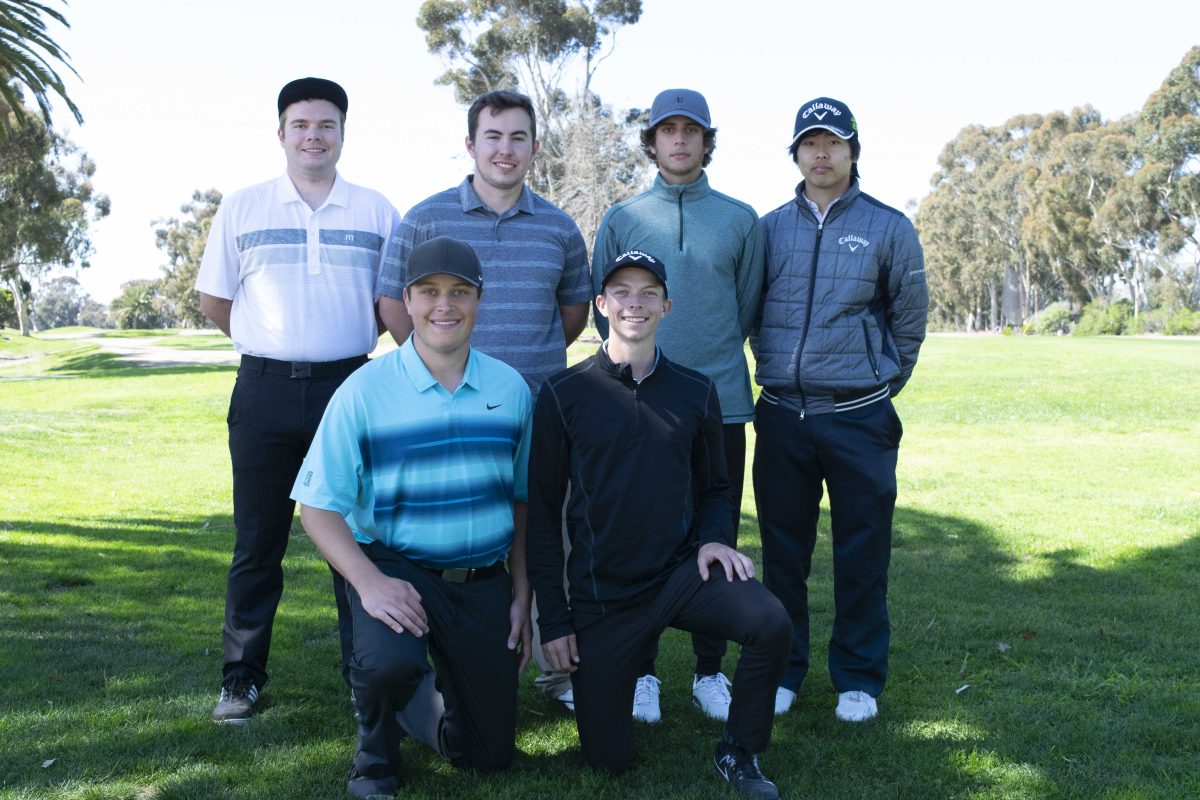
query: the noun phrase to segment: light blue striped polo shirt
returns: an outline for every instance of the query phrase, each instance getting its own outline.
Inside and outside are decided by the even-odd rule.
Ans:
[[[505,558],[513,540],[513,501],[526,501],[532,401],[529,390],[515,370],[472,348],[462,383],[453,394],[437,383],[419,356],[410,337],[402,347],[368,363],[352,374],[332,397],[292,490],[291,498],[305,505],[341,513],[359,543],[379,542],[419,564],[434,568],[487,566]]]
[[[437,236],[449,236],[473,246],[483,266],[484,284],[481,306],[472,337],[472,346],[511,365],[524,377],[535,395],[544,379],[566,367],[566,348],[559,306],[591,302],[592,295],[586,246],[577,225],[567,214],[526,187],[512,209],[498,215],[479,198],[469,176],[458,186],[435,195],[414,206],[404,217],[384,256],[380,285],[381,294],[402,300],[405,264],[414,247]]]

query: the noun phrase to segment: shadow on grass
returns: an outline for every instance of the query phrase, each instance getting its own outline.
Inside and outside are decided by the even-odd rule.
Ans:
[[[144,376],[191,375],[226,371],[231,372],[236,370],[236,365],[200,365],[171,363],[160,365],[148,365],[129,361],[127,356],[97,349],[63,357],[57,364],[48,368],[47,372],[51,374],[69,374],[80,377],[97,378],[118,378]]]
[[[1099,570],[1068,550],[1029,560],[1005,553],[993,531],[968,520],[898,509],[891,577],[893,640],[890,683],[877,721],[851,726],[834,721],[823,641],[832,618],[827,531],[823,531],[810,588],[813,610],[813,669],[791,712],[779,719],[763,767],[788,797],[1196,797],[1196,742],[1200,737],[1195,677],[1200,671],[1193,643],[1200,638],[1200,538],[1137,555]],[[285,592],[275,631],[271,676],[258,717],[245,728],[216,727],[209,720],[219,678],[224,582],[234,535],[228,517],[155,519],[97,519],[76,525],[0,526],[0,669],[5,685],[0,704],[0,784],[20,797],[157,798],[341,797],[355,736],[346,689],[341,680],[328,568],[296,526],[285,566]],[[509,774],[483,777],[455,771],[409,740],[402,745],[406,797],[729,798],[728,789],[713,779],[708,759],[723,724],[703,717],[689,699],[693,658],[688,636],[671,630],[663,638],[658,671],[663,680],[663,723],[634,729],[637,765],[628,775],[612,779],[583,768],[571,716],[535,692],[530,674],[521,682],[518,756]],[[745,534],[755,552],[756,529]]]

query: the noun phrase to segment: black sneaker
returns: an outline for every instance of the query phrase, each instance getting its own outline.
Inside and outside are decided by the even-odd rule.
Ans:
[[[756,756],[747,752],[739,746],[733,743],[722,741],[718,745],[713,758],[714,767],[719,777],[728,783],[739,794],[760,800],[777,800],[779,794],[776,785],[764,776],[759,768]]]
[[[258,688],[252,680],[243,676],[232,676],[225,679],[221,686],[219,701],[213,712],[212,719],[218,723],[246,724],[254,712],[254,707],[259,695]]]
[[[395,778],[374,779],[363,776],[353,764],[347,778],[347,793],[357,800],[389,800],[397,796],[398,783]]]

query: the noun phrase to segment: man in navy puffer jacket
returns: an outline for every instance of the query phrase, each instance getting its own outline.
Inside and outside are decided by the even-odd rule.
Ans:
[[[886,680],[890,632],[886,596],[896,484],[895,470],[902,427],[891,400],[909,380],[926,330],[927,293],[922,252],[913,226],[903,214],[860,192],[857,165],[860,149],[857,123],[844,103],[823,96],[799,109],[789,152],[804,177],[793,199],[762,218],[767,263],[761,314],[753,342],[757,359],[756,381],[763,387],[756,409],[756,441],[753,476],[762,539],[765,583],[781,600],[794,621],[791,661],[776,695],[776,714],[789,709],[809,665],[807,586],[824,483],[829,492],[834,565],[835,616],[829,651],[829,672],[839,696],[836,717],[847,722],[873,718]]]

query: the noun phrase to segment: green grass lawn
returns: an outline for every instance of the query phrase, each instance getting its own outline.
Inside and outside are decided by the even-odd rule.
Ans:
[[[1200,798],[1200,510],[1200,339],[934,337],[927,342],[913,380],[896,402],[904,422],[890,594],[893,629],[891,676],[878,719],[858,726],[836,723],[825,660],[832,596],[827,520],[823,524],[811,585],[814,666],[791,712],[778,720],[763,766],[787,798]],[[296,522],[262,713],[244,728],[215,726],[209,719],[219,682],[224,581],[233,539],[224,419],[233,367],[134,367],[88,343],[7,338],[0,347],[0,798],[91,800],[342,798],[355,726],[341,679],[328,570]],[[667,632],[660,660],[664,722],[636,728],[637,767],[619,779],[583,768],[572,718],[533,691],[531,672],[522,683],[517,759],[510,773],[486,777],[456,772],[411,741],[402,744],[406,798],[731,798],[713,777],[707,760],[721,727],[691,706],[691,644],[683,634]],[[741,542],[759,560],[752,487],[747,484]],[[162,343],[190,348],[190,336]],[[595,347],[572,348],[576,359]]]

